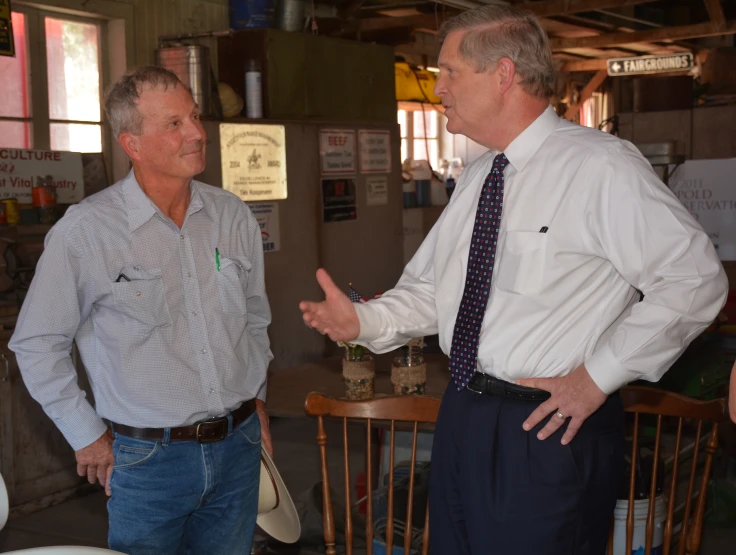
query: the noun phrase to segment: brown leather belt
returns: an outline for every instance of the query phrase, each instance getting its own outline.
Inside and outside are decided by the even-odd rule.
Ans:
[[[232,429],[236,428],[256,411],[256,403],[254,399],[244,402],[241,406],[225,416],[213,419],[205,420],[186,426],[170,428],[170,441],[197,441],[201,443],[210,443],[223,440],[228,435],[228,416],[232,416]],[[164,439],[165,430],[161,428],[138,428],[110,422],[113,431],[124,436],[140,439],[159,441]]]

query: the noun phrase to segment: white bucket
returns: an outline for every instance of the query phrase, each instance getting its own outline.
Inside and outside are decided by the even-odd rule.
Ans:
[[[626,537],[626,525],[628,506],[628,500],[618,500],[614,513],[613,550],[613,555],[643,555],[645,551],[646,531],[646,523],[649,506],[649,499],[634,500],[634,527],[630,551],[625,551]],[[663,494],[655,498],[654,527],[652,539],[652,555],[663,555],[663,538],[664,524],[666,517],[666,506]]]

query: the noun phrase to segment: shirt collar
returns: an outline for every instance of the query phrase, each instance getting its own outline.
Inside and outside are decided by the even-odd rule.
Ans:
[[[559,122],[559,118],[550,104],[539,117],[515,138],[509,145],[504,152],[510,163],[517,172],[521,172],[532,157],[536,153],[547,138],[556,128]]]
[[[126,204],[129,226],[131,232],[136,230],[149,220],[160,211],[145,193],[140,186],[135,176],[133,168],[123,180],[122,187]],[[200,211],[204,207],[200,194],[198,182],[192,180],[190,184],[190,203],[187,211],[187,215]]]

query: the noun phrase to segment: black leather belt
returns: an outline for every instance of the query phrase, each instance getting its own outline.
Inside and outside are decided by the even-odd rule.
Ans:
[[[223,440],[228,435],[228,416],[232,416],[232,429],[236,428],[255,412],[256,408],[255,400],[250,400],[245,402],[237,409],[225,416],[213,419],[205,420],[186,426],[171,428],[170,435],[170,441],[191,441],[195,440],[201,443],[210,443]],[[111,422],[112,430],[119,434],[130,437],[140,439],[159,441],[164,439],[164,428],[137,428]]]
[[[542,402],[550,398],[551,394],[547,391],[531,388],[521,386],[495,378],[484,373],[476,372],[467,385],[468,390],[475,393],[501,397],[521,401]]]

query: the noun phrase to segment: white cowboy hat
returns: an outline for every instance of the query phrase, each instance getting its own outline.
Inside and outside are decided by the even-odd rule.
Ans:
[[[259,497],[257,523],[268,535],[283,543],[295,543],[300,539],[301,527],[297,511],[286,487],[273,462],[266,451],[262,448]]]

